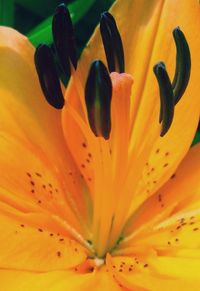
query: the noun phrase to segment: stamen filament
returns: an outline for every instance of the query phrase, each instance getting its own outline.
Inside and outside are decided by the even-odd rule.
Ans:
[[[69,233],[72,237],[76,239],[78,242],[89,250],[92,256],[94,254],[94,250],[91,244],[86,241],[82,236],[82,235],[77,232],[73,227],[66,222],[66,220],[62,220],[59,216],[55,215],[52,215],[52,218],[56,221],[60,223]]]
[[[85,118],[84,119],[87,123],[87,110],[85,102],[85,97],[84,88],[80,78],[79,72],[79,68],[76,69],[76,71],[72,65],[71,66],[71,74],[72,80],[79,96],[82,107],[82,108],[84,115]]]

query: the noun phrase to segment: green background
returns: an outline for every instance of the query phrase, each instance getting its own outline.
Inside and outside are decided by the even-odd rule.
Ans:
[[[41,42],[50,43],[52,42],[51,26],[52,16],[57,5],[64,2],[68,7],[75,27],[75,31],[78,49],[79,53],[81,51],[92,33],[99,20],[101,12],[109,9],[114,0],[76,0],[72,1],[46,0],[0,0],[0,24],[13,27],[22,33],[27,35],[32,43],[36,46]]]
[[[52,0],[0,0],[0,25],[4,25],[13,27],[22,33],[28,36],[31,42],[36,46],[41,42],[50,44],[52,42],[51,25],[52,15],[57,5],[61,3],[65,3],[69,9],[75,29],[76,41],[79,55],[87,42],[99,20],[101,12],[108,10],[114,1],[115,0],[70,0],[66,1]],[[196,135],[193,144],[194,144],[200,141],[200,125],[199,130]]]

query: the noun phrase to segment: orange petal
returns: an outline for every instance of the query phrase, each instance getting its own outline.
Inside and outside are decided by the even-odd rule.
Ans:
[[[164,291],[170,290],[191,290],[191,288],[197,288],[194,290],[198,290],[200,285],[199,275],[198,277],[199,260],[179,259],[174,258],[170,257],[161,257],[151,254],[144,259],[136,255],[128,257],[113,257],[107,260],[108,267],[110,272],[112,272],[115,279],[119,282],[121,286],[130,290],[155,290],[159,291],[161,287]]]
[[[137,81],[135,92],[140,91],[144,84],[143,80],[148,66],[148,61],[150,57],[153,42],[157,29],[157,24],[160,16],[162,5],[162,0],[158,1],[154,0],[149,4],[147,4],[146,0],[142,0],[140,5],[130,0],[122,3],[122,0],[117,0],[110,11],[116,19],[117,24],[122,37],[122,39],[124,46],[127,72],[132,74]],[[82,55],[79,62],[77,72],[73,77],[70,84],[69,94],[67,94],[67,99],[79,113],[80,115],[84,116],[85,106],[81,107],[84,102],[84,88],[90,65],[94,59],[101,59],[106,65],[106,60],[102,42],[100,34],[99,27],[97,27]],[[130,15],[127,19],[122,16]],[[137,57],[140,53],[141,59]],[[76,97],[80,101],[75,101]],[[144,26],[144,23],[148,23],[149,24]],[[131,21],[131,25],[129,25],[129,21]],[[71,94],[74,97],[70,97]]]
[[[86,194],[86,189],[83,182],[77,173],[77,169],[69,159],[66,165],[66,173],[63,173],[53,165],[45,155],[40,155],[33,145],[28,142],[11,137],[5,134],[0,137],[0,166],[1,170],[0,185],[0,189],[2,189],[0,196],[0,201],[12,206],[22,211],[47,212],[57,216],[62,220],[71,225],[77,231],[88,239],[89,239],[88,225],[89,223],[87,203],[81,193]]]
[[[80,172],[80,176],[85,180],[91,190],[92,189],[94,180],[93,167],[93,154],[91,146],[91,141],[93,138],[93,134],[90,129],[88,125],[78,113],[74,109],[69,103],[68,105],[64,107],[62,117],[63,129],[65,137],[66,142]]]
[[[33,291],[39,291],[43,289],[50,291],[64,291],[62,290],[78,291],[82,290],[85,291],[90,290],[95,290],[99,291],[103,290],[108,291],[118,291],[122,290],[109,274],[104,271],[82,274],[78,274],[74,272],[64,271],[56,271],[40,273],[34,273],[22,271],[10,270],[1,270],[0,273],[1,287],[6,291],[14,290],[17,286],[17,290],[20,291],[28,290]]]
[[[80,213],[82,218],[77,220],[82,221],[84,216],[87,223],[89,223],[86,209],[88,209],[87,187],[81,177],[66,147],[61,126],[61,111],[56,110],[47,104],[41,91],[33,62],[34,56],[34,48],[24,36],[10,28],[0,27],[0,56],[1,62],[0,83],[1,109],[0,107],[1,153],[2,159],[1,164],[4,165],[3,172],[0,181],[1,186],[13,193],[18,192],[18,195],[30,193],[39,204],[47,203],[52,204],[50,197],[53,191],[56,192],[56,187],[62,188],[62,199],[58,200],[60,204],[66,204],[66,199],[77,214]],[[10,139],[6,141],[8,135],[13,136],[23,144],[22,148]],[[36,180],[36,188],[32,187],[31,177]],[[9,164],[5,157],[9,157],[14,162]],[[65,215],[72,210],[65,210]],[[25,162],[20,158],[25,157]],[[50,209],[55,208],[53,204]],[[53,185],[55,189],[50,189]],[[50,178],[53,174],[54,178]],[[42,178],[39,176],[43,174]]]
[[[177,205],[173,212],[174,213],[188,210],[196,209],[200,208],[200,204],[199,200],[200,194],[200,169],[199,165],[200,161],[200,143],[192,147],[187,155],[176,172],[174,178],[174,186],[166,184],[166,190],[164,187],[164,191],[170,193],[171,196],[176,196],[178,201]],[[179,190],[179,197],[176,195]]]
[[[130,168],[124,188],[130,208],[128,213],[128,209],[122,208],[115,220],[117,225],[129,215],[151,195],[168,180],[173,173],[190,146],[198,122],[199,114],[199,106],[200,100],[199,96],[198,67],[198,53],[200,44],[197,35],[197,29],[200,25],[199,10],[199,3],[185,0],[180,2],[172,0],[166,1],[153,1],[149,2],[145,0],[141,1],[140,6],[136,1],[127,0],[125,3],[119,0],[113,6],[111,12],[116,19],[123,40],[125,52],[127,72],[132,74],[134,78],[134,88],[132,96],[132,118],[133,128],[130,147]],[[160,126],[158,122],[160,102],[158,86],[153,71],[154,64],[161,60],[165,62],[171,78],[173,77],[176,57],[175,46],[172,35],[172,31],[176,26],[180,26],[186,36],[191,50],[192,64],[191,80],[185,94],[182,99],[176,107],[174,120],[171,128],[164,138],[159,138]],[[81,81],[83,88],[90,63],[94,58],[105,60],[99,29],[97,28],[82,56],[78,69],[77,75]],[[83,93],[80,98],[83,102]],[[147,162],[148,167],[144,167]],[[124,18],[124,15],[129,17]]]
[[[169,278],[168,276],[164,277],[157,275],[153,275],[142,272],[141,273],[137,273],[133,275],[132,274],[128,275],[120,275],[116,276],[116,280],[124,287],[129,289],[127,290],[138,290],[145,291],[149,290],[160,291],[162,287],[162,291],[167,291],[171,290],[176,291],[189,291],[193,289],[198,290],[200,286],[200,282],[198,278],[194,280],[190,280],[183,278],[184,279],[176,278]]]
[[[134,242],[134,246],[146,246],[146,248],[150,247],[157,251],[161,255],[169,255],[176,256],[176,252],[183,249],[198,249],[200,242],[200,238],[199,234],[200,228],[200,211],[198,208],[197,210],[182,212],[167,219],[152,228],[152,227],[144,232],[135,237]],[[129,246],[132,242],[133,245],[133,241],[129,242]]]
[[[67,231],[64,230],[64,227],[57,222],[53,215],[47,214],[22,213],[0,202],[1,215],[0,216],[0,230],[1,234],[0,243],[1,252],[0,261],[0,269],[7,269],[24,270],[38,272],[66,269],[73,267],[83,262],[87,256],[87,251],[77,242],[67,237]]]
[[[115,18],[121,35],[124,46],[126,63],[126,72],[131,74],[137,79],[134,96],[138,96],[137,92],[140,92],[144,84],[144,80],[148,66],[149,60],[151,54],[153,42],[157,31],[157,27],[162,7],[162,0],[158,1],[154,0],[147,4],[146,0],[141,1],[140,5],[130,0],[122,3],[122,0],[117,0],[110,11]],[[84,88],[90,65],[96,59],[101,59],[106,65],[106,60],[100,33],[99,27],[97,27],[93,35],[81,56],[77,71],[72,78],[70,85],[69,93],[66,98],[79,113],[80,115],[85,117],[84,112],[86,111],[84,103]],[[126,20],[122,15],[129,16]],[[142,58],[137,58],[139,54]],[[129,21],[131,21],[131,25],[129,25]],[[80,101],[73,101],[77,99]],[[144,25],[145,23],[149,25]]]
[[[172,177],[157,193],[152,196],[141,206],[138,209],[133,215],[128,222],[124,230],[124,234],[125,236],[132,233],[136,235],[141,232],[144,233],[145,231],[149,232],[153,227],[154,225],[159,223],[176,213],[181,216],[183,211],[183,217],[185,212],[190,210],[199,208],[199,194],[200,184],[199,180],[200,174],[200,170],[199,166],[200,160],[200,146],[199,144],[191,148],[174,175]]]
[[[164,1],[164,3],[161,16],[148,69],[146,82],[141,97],[141,102],[134,125],[132,138],[133,142],[132,147],[135,148],[135,153],[137,153],[137,148],[140,150],[141,145],[145,147],[151,150],[151,154],[145,156],[147,164],[143,172],[141,182],[136,189],[134,195],[141,195],[144,200],[161,186],[171,176],[186,153],[192,141],[198,123],[200,106],[198,74],[198,56],[200,43],[196,41],[197,29],[200,25],[199,10],[199,3],[185,0],[179,3],[179,1]],[[154,64],[160,60],[164,61],[171,77],[173,78],[175,62],[175,47],[171,32],[176,26],[180,26],[186,37],[190,47],[192,62],[192,68],[190,81],[187,89],[180,102],[176,105],[174,119],[171,128],[164,138],[157,137],[153,142],[149,143],[149,139],[157,130],[156,125],[158,121],[151,118],[152,112],[157,112],[153,109],[159,106],[159,99],[158,88],[152,70]],[[129,212],[133,211],[136,206],[134,202]],[[193,16],[191,21],[189,21],[191,15]],[[143,137],[146,131],[145,140]],[[163,49],[160,50],[161,45]]]
[[[0,130],[20,137],[30,141],[37,145],[38,149],[45,152],[57,165],[59,164],[63,165],[66,161],[65,154],[65,145],[62,133],[60,111],[56,110],[49,105],[47,103],[41,91],[38,79],[34,65],[34,48],[25,37],[13,29],[5,27],[0,27],[0,60],[1,64],[0,79],[0,94],[1,98],[0,119]]]
[[[63,110],[63,128],[67,144],[77,164],[82,176],[87,182],[91,192],[91,196],[94,202],[93,230],[94,238],[93,243],[101,245],[101,251],[105,248],[113,218],[117,198],[115,193],[122,185],[124,178],[125,171],[124,170],[127,165],[128,155],[128,147],[130,124],[130,98],[132,82],[131,76],[127,74],[112,73],[111,77],[113,85],[112,104],[112,129],[109,141],[99,137],[95,137],[90,128],[88,123],[80,113],[76,111],[76,106],[72,101],[76,94],[72,89],[71,83],[67,92],[67,97],[71,98],[71,102]],[[120,191],[117,196],[123,195]],[[121,168],[121,173],[116,170]],[[99,234],[95,233],[99,230]],[[122,137],[122,130],[124,134]],[[123,107],[123,113],[121,109]],[[99,238],[101,236],[101,242]]]

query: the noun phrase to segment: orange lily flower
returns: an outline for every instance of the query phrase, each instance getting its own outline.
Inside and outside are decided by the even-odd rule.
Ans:
[[[0,27],[0,94],[1,98],[0,115],[0,230],[0,278],[2,290],[53,290],[188,290],[200,288],[199,270],[200,266],[200,202],[199,198],[200,184],[200,144],[189,149],[198,124],[200,103],[199,60],[200,39],[198,35],[200,24],[200,6],[197,0],[150,0],[117,0],[110,11],[115,19],[122,38],[125,60],[125,74],[123,68],[123,51],[116,51],[120,46],[117,29],[111,15],[106,13],[102,16],[102,36],[107,54],[107,60],[99,28],[95,32],[84,52],[76,69],[76,62],[70,55],[72,77],[65,94],[65,105],[57,79],[49,83],[44,70],[36,57],[40,80],[44,91],[52,86],[46,97],[57,87],[59,94],[59,103],[50,97],[49,102],[63,110],[57,110],[47,103],[40,88],[33,60],[35,50],[25,37],[12,29]],[[113,46],[110,53],[106,31],[118,46]],[[189,72],[190,54],[192,63],[190,81]],[[52,68],[47,61],[47,76]],[[170,82],[177,68],[174,84]],[[174,29],[176,45],[171,34]],[[111,75],[106,68],[108,60]],[[180,95],[174,100],[177,90]],[[42,57],[48,59],[48,53]]]

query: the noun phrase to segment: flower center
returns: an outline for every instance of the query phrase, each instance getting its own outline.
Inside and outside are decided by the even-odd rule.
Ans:
[[[124,237],[123,231],[128,222],[126,217],[131,201],[130,183],[137,183],[137,177],[131,180],[129,171],[133,159],[133,155],[130,150],[131,144],[130,138],[133,127],[130,108],[131,90],[133,81],[131,76],[125,73],[124,51],[120,35],[115,20],[111,14],[104,12],[101,17],[100,24],[100,29],[107,62],[107,66],[100,60],[94,61],[91,65],[83,92],[81,90],[82,86],[76,72],[77,66],[73,29],[69,13],[65,6],[60,5],[57,9],[53,19],[54,52],[49,46],[43,44],[36,49],[35,62],[42,90],[48,103],[57,109],[62,109],[65,103],[56,67],[54,54],[56,54],[64,73],[68,76],[72,74],[76,88],[79,94],[85,120],[75,117],[80,126],[82,132],[90,146],[91,153],[93,160],[93,171],[94,181],[90,191],[92,192],[93,214],[91,223],[92,243],[87,245],[94,249],[95,264],[100,265],[104,263],[103,259],[108,251],[112,252],[115,248],[120,248],[120,244]],[[158,83],[160,94],[160,114],[158,126],[161,122],[160,137],[165,136],[170,129],[173,120],[174,108],[184,93],[189,81],[191,63],[189,47],[182,31],[177,27],[173,32],[176,48],[176,69],[173,81],[171,82],[164,63],[160,61],[153,69]]]

